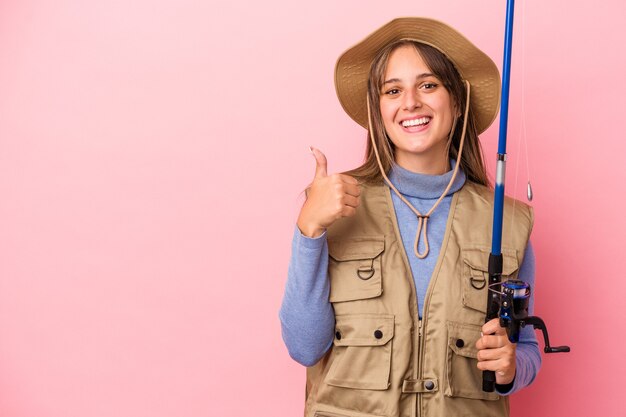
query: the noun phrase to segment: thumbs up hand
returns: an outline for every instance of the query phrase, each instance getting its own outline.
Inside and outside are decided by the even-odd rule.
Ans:
[[[307,198],[300,212],[297,223],[300,230],[306,237],[318,237],[332,224],[339,218],[351,216],[355,214],[360,201],[360,187],[357,180],[349,175],[340,174],[327,175],[327,161],[325,156],[319,149],[311,148],[312,153],[316,161],[315,175],[307,194]]]

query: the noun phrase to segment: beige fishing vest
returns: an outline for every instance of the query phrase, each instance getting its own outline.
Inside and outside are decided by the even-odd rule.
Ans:
[[[335,312],[336,330],[333,346],[317,364],[307,369],[306,417],[401,417],[509,416],[508,398],[482,391],[482,373],[478,370],[475,345],[484,322],[487,297],[487,266],[491,245],[493,191],[468,181],[453,197],[440,253],[426,295],[423,318],[419,320],[414,281],[400,236],[389,188],[383,185],[363,186],[360,206],[355,216],[339,220],[328,230],[330,297]],[[506,198],[502,249],[503,257],[503,279],[516,277],[530,235],[533,219],[532,208]]]

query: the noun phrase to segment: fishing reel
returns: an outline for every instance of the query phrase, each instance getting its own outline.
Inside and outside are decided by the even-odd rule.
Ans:
[[[540,317],[534,316],[528,316],[528,308],[531,289],[529,284],[520,280],[510,280],[501,283],[499,317],[501,327],[506,328],[508,339],[513,343],[519,342],[520,330],[527,325],[532,325],[534,329],[541,329],[545,343],[544,352],[549,353],[570,352],[570,346],[560,346],[554,347],[550,346],[547,328],[544,322]],[[496,291],[490,288],[491,291]]]

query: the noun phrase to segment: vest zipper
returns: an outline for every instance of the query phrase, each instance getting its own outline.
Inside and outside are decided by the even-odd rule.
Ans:
[[[408,280],[414,296],[415,301],[414,308],[414,321],[416,318],[418,322],[417,329],[417,350],[414,345],[412,354],[414,362],[413,373],[413,379],[419,379],[422,371],[421,368],[423,344],[423,319],[419,319],[419,302],[417,298],[417,292],[414,279],[406,251],[404,249],[396,215],[391,195],[391,189],[387,187],[385,194],[388,208],[390,214],[393,231],[396,238],[396,242],[400,247],[401,256],[404,262],[405,268],[408,273]],[[421,393],[415,394],[416,400],[416,417],[421,417],[422,397]],[[412,330],[414,333],[415,326]],[[426,296],[428,296],[428,290]]]
[[[419,326],[418,335],[419,333],[418,342],[419,340],[418,349],[418,366],[417,379],[423,379],[422,372],[423,372],[424,348],[425,343],[424,342],[423,332],[424,322],[427,316],[423,315],[422,319],[419,320]],[[417,394],[417,416],[421,416],[422,408],[423,410],[422,404],[423,394]],[[427,311],[424,303],[424,312]],[[425,301],[429,298],[425,296]]]
[[[447,250],[447,239],[449,239],[451,228],[452,230],[452,221],[455,215],[456,205],[458,201],[458,193],[454,193],[450,206],[443,239],[439,255],[433,270],[433,274],[430,279],[424,299],[423,310],[423,316],[420,322],[419,335],[420,333],[419,344],[418,379],[423,379],[423,366],[425,358],[425,341],[423,336],[427,324],[429,303],[432,296],[432,289],[436,284],[442,260]],[[421,415],[423,396],[418,393],[418,410]]]
[[[415,375],[416,379],[419,379],[421,374],[421,361],[423,341],[423,318],[422,318],[418,320],[418,332],[417,355],[416,355],[418,367],[417,365],[417,374]]]
[[[432,295],[432,289],[436,283],[439,272],[438,266],[440,265],[441,259],[438,259],[429,282],[426,293],[424,297],[423,312],[423,316],[420,321],[419,332],[418,375],[417,379],[424,379],[423,370],[423,366],[425,358],[425,341],[423,335],[428,322],[428,313],[427,315],[430,300]],[[439,256],[445,255],[445,251],[447,250],[446,239],[449,235],[449,232],[451,228],[450,217],[454,215],[454,210],[456,202],[456,193],[451,203],[450,212],[446,225],[446,229]],[[418,415],[421,414],[423,397],[423,394],[418,394]]]

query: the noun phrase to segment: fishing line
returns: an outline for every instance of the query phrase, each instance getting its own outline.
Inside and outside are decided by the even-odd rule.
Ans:
[[[527,133],[527,128],[526,123],[527,119],[525,101],[526,90],[525,85],[526,73],[527,75],[526,66],[526,61],[525,56],[526,52],[525,43],[526,38],[525,31],[526,24],[525,23],[525,16],[526,2],[522,2],[522,77],[521,84],[522,88],[521,95],[521,125],[520,140],[523,141],[525,148],[526,171],[527,175],[527,191],[526,195],[529,202],[531,202],[533,198],[533,193],[531,183],[531,179],[529,159]]]
[[[519,174],[520,166],[519,155],[521,155],[521,146],[523,141],[525,148],[525,157],[527,178],[526,197],[529,203],[533,197],[530,175],[528,151],[527,131],[526,122],[526,108],[525,101],[526,89],[525,85],[526,73],[526,54],[525,41],[526,37],[525,32],[525,16],[526,2],[522,2],[521,19],[521,86],[520,123],[518,132],[517,157],[515,172],[514,188],[513,197],[513,212],[511,218],[511,226],[508,231],[509,238],[513,231],[516,205],[517,199],[516,199],[519,182]]]

